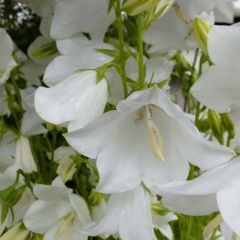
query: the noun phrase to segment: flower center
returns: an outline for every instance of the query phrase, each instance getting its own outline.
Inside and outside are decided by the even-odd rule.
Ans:
[[[159,130],[152,119],[152,115],[150,106],[146,106],[146,111],[145,109],[146,115],[146,123],[147,127],[148,139],[150,146],[155,155],[159,160],[164,161],[165,159],[162,153],[164,146],[164,142]]]

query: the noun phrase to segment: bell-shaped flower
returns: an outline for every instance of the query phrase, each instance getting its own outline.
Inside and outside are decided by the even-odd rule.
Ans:
[[[156,240],[153,229],[152,217],[151,212],[151,205],[150,196],[148,192],[146,192],[142,186],[138,186],[138,187],[130,191],[111,195],[107,204],[105,214],[100,221],[95,223],[93,222],[86,226],[81,229],[81,232],[85,233],[90,236],[97,236],[101,235],[106,236],[118,234],[122,240],[131,240],[135,239],[144,240]]]
[[[2,84],[6,81],[7,81],[10,75],[11,71],[16,65],[16,63],[12,56],[13,50],[14,48],[13,43],[11,39],[5,30],[0,28],[0,44],[1,48],[0,67],[0,84]]]
[[[81,228],[82,225],[88,224],[91,220],[88,208],[86,202],[79,195],[73,194],[71,190],[64,186],[64,185],[58,177],[51,185],[35,185],[33,189],[34,194],[38,199],[31,205],[26,214],[24,218],[24,224],[27,228],[33,232],[38,233],[44,235],[44,239],[49,240],[68,240],[81,239],[86,240],[88,239],[87,235],[78,232],[77,230]]]
[[[17,140],[16,145],[16,152],[15,161],[21,168],[24,172],[29,173],[34,172],[32,171],[37,171],[37,167],[34,159],[30,144],[28,138],[22,136]]]
[[[108,13],[108,0],[61,0],[56,2],[53,19],[51,27],[51,34],[52,38],[57,39],[63,39],[68,38],[78,33],[82,32],[86,32],[91,34],[91,36],[97,35],[103,37],[107,28],[112,22],[114,19],[112,15]]]
[[[199,166],[203,170],[209,169],[230,160],[234,156],[234,152],[228,148],[210,142],[204,139],[198,131],[187,115],[171,102],[167,95],[161,90],[155,87],[150,89],[133,93],[131,96],[117,105],[117,110],[106,113],[88,126],[84,128],[66,135],[66,138],[70,145],[82,154],[97,160],[97,165],[100,175],[100,181],[98,187],[98,191],[106,193],[123,192],[135,188],[143,181],[150,189],[153,184],[160,184],[176,180],[186,180],[189,170],[189,163]]]
[[[107,100],[108,94],[107,83],[105,79],[104,79],[97,83],[97,73],[94,71],[85,71],[83,72],[75,73],[68,78],[62,82],[54,86],[49,88],[41,87],[37,89],[35,96],[35,106],[36,110],[40,117],[49,122],[54,124],[58,124],[69,123],[68,127],[69,131],[71,131],[82,127],[87,124],[95,118],[103,113]]]

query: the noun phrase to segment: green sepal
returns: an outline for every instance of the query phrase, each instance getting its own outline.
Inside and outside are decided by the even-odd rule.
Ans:
[[[42,58],[54,55],[59,52],[58,51],[57,46],[55,41],[51,41],[51,42],[44,44],[39,48],[31,54],[34,57],[38,58]]]

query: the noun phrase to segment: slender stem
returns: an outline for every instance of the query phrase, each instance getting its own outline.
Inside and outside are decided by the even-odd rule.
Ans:
[[[192,226],[192,220],[193,220],[191,216],[188,223],[187,234],[186,236],[188,237],[185,239],[190,239],[191,232]]]
[[[195,125],[198,123],[200,115],[200,108],[201,106],[199,102],[198,101],[196,107],[195,120]]]
[[[137,18],[137,38],[138,56],[138,80],[141,87],[145,86],[144,85],[145,79],[144,60],[144,56],[143,41],[143,15],[139,15]]]
[[[124,94],[125,98],[128,96],[127,84],[126,69],[126,62],[124,48],[124,32],[122,16],[122,11],[121,7],[120,0],[117,0],[116,2],[116,6],[115,10],[117,23],[119,39],[119,47],[120,59],[121,73],[123,89]]]

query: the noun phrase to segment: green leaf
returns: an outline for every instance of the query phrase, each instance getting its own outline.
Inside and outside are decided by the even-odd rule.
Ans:
[[[117,56],[118,58],[118,51],[116,50],[108,49],[104,49],[96,48],[95,50],[98,52],[102,53],[108,56],[116,58]]]
[[[1,224],[3,224],[7,217],[9,210],[8,206],[4,205],[2,205],[1,218]]]
[[[17,203],[20,199],[25,189],[25,186],[21,186],[23,187],[19,187],[16,191],[15,189],[13,196],[11,196],[11,198],[9,200],[11,206],[13,206],[17,204]]]
[[[110,0],[109,2],[108,9],[108,13],[111,11],[115,4],[116,0]]]

